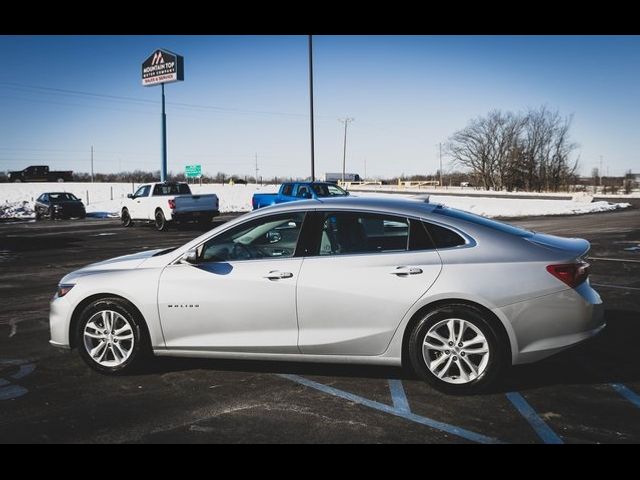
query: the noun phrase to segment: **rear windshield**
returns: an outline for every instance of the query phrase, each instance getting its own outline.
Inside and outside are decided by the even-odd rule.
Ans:
[[[312,184],[312,188],[316,194],[316,196],[321,198],[328,197],[337,197],[346,196],[348,193],[341,188],[335,185],[331,184]]]
[[[439,214],[444,216],[466,221],[506,233],[522,237],[528,237],[535,234],[531,231],[502,222],[489,219],[485,217],[468,212],[442,206],[433,209],[433,213]]]
[[[184,184],[158,184],[154,186],[153,194],[154,196],[175,195],[186,195],[191,194],[190,189],[188,185],[183,183]]]
[[[51,202],[68,201],[78,201],[78,198],[73,195],[74,194],[68,193],[49,193],[49,198]]]

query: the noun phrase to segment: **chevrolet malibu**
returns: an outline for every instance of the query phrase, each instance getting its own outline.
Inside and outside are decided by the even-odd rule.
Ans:
[[[150,355],[164,356],[301,361],[411,366],[418,376],[448,394],[486,390],[511,365],[538,361],[592,336],[604,327],[601,299],[588,281],[588,266],[583,259],[591,245],[585,240],[537,233],[419,199],[348,197],[301,201],[264,208],[235,219],[176,249],[146,251],[89,265],[62,278],[50,307],[51,345],[77,349],[87,365],[104,374],[128,372]]]

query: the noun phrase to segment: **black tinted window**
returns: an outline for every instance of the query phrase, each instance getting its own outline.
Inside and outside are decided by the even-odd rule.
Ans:
[[[335,185],[327,184],[313,184],[312,188],[316,195],[317,196],[322,198],[325,197],[346,196],[347,195],[346,191]]]
[[[409,232],[409,224],[406,218],[364,213],[329,213],[325,215],[324,219],[319,255],[332,255],[400,251],[405,251],[407,248]]]
[[[437,249],[438,248],[448,248],[466,244],[466,242],[464,238],[450,229],[429,223],[424,223]]]
[[[421,222],[417,220],[411,220],[410,223],[409,250],[433,250],[435,247],[433,242],[427,231],[426,226]]]
[[[292,184],[285,184],[282,191],[282,194],[287,196],[291,196],[292,192],[293,186]]]
[[[154,186],[153,195],[155,196],[178,195],[187,195],[191,193],[188,184],[157,184]]]

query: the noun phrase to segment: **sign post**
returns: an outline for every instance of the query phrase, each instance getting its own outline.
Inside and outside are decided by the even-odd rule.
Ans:
[[[184,80],[184,60],[182,56],[173,53],[166,50],[158,49],[142,63],[142,85],[145,86],[161,85],[162,113],[161,121],[162,135],[162,160],[160,172],[162,182],[167,181],[167,147],[166,124],[165,97],[164,84]]]

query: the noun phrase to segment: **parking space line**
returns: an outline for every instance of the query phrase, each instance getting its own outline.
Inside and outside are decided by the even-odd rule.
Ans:
[[[497,439],[464,429],[459,427],[401,410],[345,391],[316,382],[297,375],[287,374],[278,374],[278,376],[297,383],[346,400],[377,410],[397,416],[416,423],[420,424],[478,443],[504,443]]]
[[[516,408],[519,412],[531,426],[544,443],[549,444],[564,444],[563,440],[544,422],[522,395],[516,392],[509,392],[506,395],[509,400]]]
[[[592,283],[592,286],[607,288],[621,289],[630,290],[635,290],[640,291],[640,288],[634,287],[621,286],[615,285]]]
[[[589,260],[606,261],[618,262],[627,263],[640,263],[640,260],[632,259],[619,259],[615,258],[599,257],[588,257]]]
[[[617,392],[637,407],[640,408],[640,395],[639,395],[624,385],[619,383],[614,383],[609,385]]]
[[[389,386],[393,402],[394,408],[400,411],[407,412],[411,412],[411,410],[401,380],[395,379],[389,379]]]

